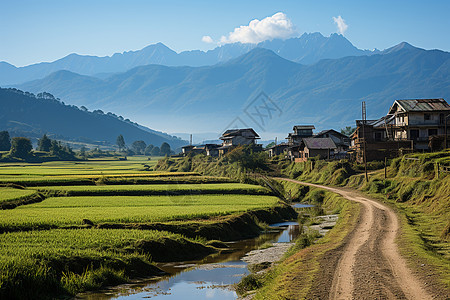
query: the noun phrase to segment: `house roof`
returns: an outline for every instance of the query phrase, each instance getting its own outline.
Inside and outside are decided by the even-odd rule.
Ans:
[[[221,147],[221,145],[215,144],[205,144],[205,149],[208,150],[216,149],[220,147]]]
[[[277,148],[281,148],[285,147],[286,148],[290,146],[286,143],[281,143],[276,145],[275,145],[265,149],[266,150]]]
[[[308,149],[335,149],[337,148],[335,144],[331,138],[303,138],[302,141]]]
[[[293,127],[293,130],[302,130],[315,129],[315,126],[313,125],[297,125]]]
[[[187,146],[183,146],[180,148],[185,149],[193,148],[196,146],[190,145],[185,145]]]
[[[254,135],[255,138],[259,138],[259,135],[251,128],[247,128],[245,129],[230,129],[225,131],[220,139],[226,138],[230,138],[234,136],[242,136],[244,132],[249,132]]]
[[[441,99],[417,99],[399,100],[395,100],[388,113],[395,113],[395,106],[397,105],[401,107],[405,112],[416,112],[439,111],[450,111],[450,106],[444,99],[440,98]]]
[[[329,130],[324,130],[320,132],[315,135],[314,136],[314,137],[318,137],[325,134],[329,133],[333,133],[332,134],[346,138],[348,138],[348,136],[337,131],[333,129],[327,129]]]
[[[366,123],[364,123],[368,126],[372,126],[376,128],[385,126],[387,124],[393,124],[395,117],[395,115],[391,114],[387,114],[389,115],[384,116],[379,119],[375,120],[366,120]],[[357,127],[363,126],[362,125],[363,120],[356,120],[356,123]]]

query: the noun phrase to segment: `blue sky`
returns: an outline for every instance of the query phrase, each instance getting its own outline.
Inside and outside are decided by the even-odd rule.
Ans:
[[[44,61],[52,61],[71,53],[88,54],[102,56],[124,51],[140,49],[152,43],[161,42],[178,52],[183,50],[200,49],[205,50],[213,48],[216,44],[202,42],[202,36],[209,36],[216,42],[223,36],[227,37],[236,27],[248,25],[253,18],[261,20],[282,11],[295,28],[295,34],[299,35],[305,32],[319,32],[327,36],[339,30],[332,18],[340,16],[348,27],[344,34],[355,46],[365,49],[383,49],[404,41],[426,49],[436,48],[449,51],[450,45],[449,33],[450,29],[450,0],[432,1],[331,1],[327,0],[307,1],[169,1],[129,0],[125,1],[109,0],[96,1],[92,0],[62,1],[43,0],[37,1],[3,0],[0,4],[0,61],[6,61],[18,66]]]

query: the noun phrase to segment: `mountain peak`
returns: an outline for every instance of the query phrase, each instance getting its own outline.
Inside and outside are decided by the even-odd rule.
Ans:
[[[403,50],[407,50],[420,49],[416,47],[415,47],[408,43],[404,41],[404,42],[399,43],[399,44],[384,50],[383,53],[387,54]]]
[[[264,48],[260,47],[256,47],[248,52],[236,58],[229,61],[230,64],[250,64],[259,63],[272,60],[273,61],[288,61],[279,56],[271,50]]]

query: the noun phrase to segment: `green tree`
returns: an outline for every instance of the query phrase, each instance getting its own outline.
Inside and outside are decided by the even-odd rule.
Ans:
[[[151,145],[147,145],[147,148],[146,146],[144,154],[147,155],[151,155],[151,152],[154,147],[154,145],[150,144]]]
[[[116,144],[118,145],[119,149],[120,152],[122,150],[125,149],[125,142],[124,138],[121,134],[117,137]]]
[[[79,152],[79,156],[83,158],[84,159],[86,159],[86,152],[87,148],[84,146],[82,146]]]
[[[151,151],[151,156],[159,156],[160,154],[160,148],[156,146],[157,147],[154,147]]]
[[[347,126],[345,128],[341,129],[341,133],[347,136],[350,136],[356,129],[355,127]]]
[[[134,141],[131,146],[133,151],[137,154],[144,154],[145,149],[147,145],[146,144],[144,141],[140,140],[136,141]]]
[[[60,156],[61,148],[60,142],[59,142],[55,140],[51,140],[50,153],[55,156]]]
[[[10,156],[20,158],[26,158],[29,156],[32,149],[32,144],[30,140],[30,139],[23,137],[14,137],[11,142]]]
[[[42,138],[38,140],[38,149],[36,150],[41,151],[50,152],[51,144],[52,141],[44,134]]]
[[[0,131],[0,151],[9,151],[11,147],[11,141],[10,136],[8,131]]]
[[[275,146],[275,142],[272,142],[268,144],[268,146],[267,144],[265,148],[267,149],[272,147]]]
[[[168,143],[164,142],[164,144],[163,142],[160,148],[160,155],[164,156],[166,155],[170,155],[171,151],[170,145]]]
[[[260,169],[261,170],[268,170],[267,159],[267,153],[258,151],[253,151],[256,150],[253,145],[242,145],[244,146],[239,146],[235,148],[226,154],[226,157],[230,163],[236,163],[243,167],[247,169],[256,170]]]

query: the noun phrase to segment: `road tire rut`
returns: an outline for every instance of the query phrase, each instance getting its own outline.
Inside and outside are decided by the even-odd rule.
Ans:
[[[328,267],[322,266],[327,272],[321,272],[321,283],[329,282],[329,288],[319,288],[320,293],[313,293],[313,298],[327,299],[416,299],[420,300],[433,299],[423,285],[408,267],[405,259],[401,256],[395,240],[400,230],[399,222],[396,214],[391,208],[381,203],[350,189],[332,187],[308,183],[290,179],[276,178],[304,185],[325,189],[341,195],[347,199],[361,204],[359,219],[352,233],[347,236],[342,246],[335,250],[329,255],[339,255],[338,259],[324,260],[332,264],[333,271]]]

